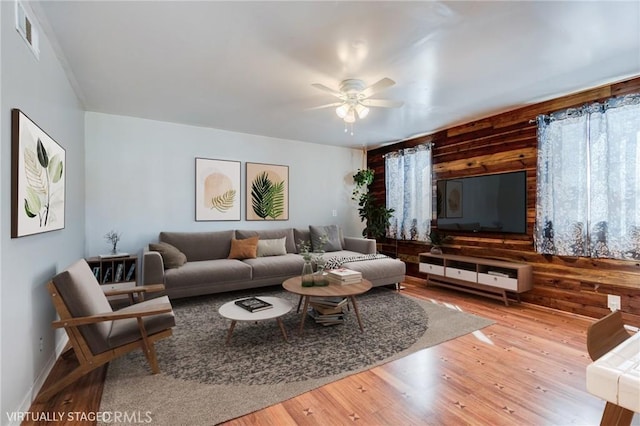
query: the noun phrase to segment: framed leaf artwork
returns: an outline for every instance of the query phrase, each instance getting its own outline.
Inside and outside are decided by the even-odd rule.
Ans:
[[[196,192],[195,221],[237,221],[241,220],[240,181],[241,174],[239,161],[220,160],[201,158],[195,158],[195,173],[196,181],[195,186]]]
[[[19,109],[12,109],[12,215],[11,237],[16,238],[65,228],[65,191],[66,153],[64,149]]]
[[[246,221],[253,221],[284,220],[289,220],[289,170],[288,166],[254,163],[246,162]]]

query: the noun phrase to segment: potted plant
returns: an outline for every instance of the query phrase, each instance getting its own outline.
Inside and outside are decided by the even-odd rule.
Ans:
[[[431,254],[442,254],[442,245],[451,239],[451,236],[446,235],[446,234],[435,229],[431,229],[429,236],[429,241],[432,246],[430,250]]]
[[[363,237],[372,238],[378,240],[386,235],[386,231],[389,225],[390,219],[394,210],[385,208],[386,206],[379,204],[374,196],[370,193],[369,188],[373,181],[375,172],[371,169],[360,169],[353,176],[355,187],[352,194],[352,199],[358,202],[359,209],[358,210],[361,221],[365,223],[365,227],[362,233]]]
[[[104,238],[111,244],[112,248],[111,253],[112,255],[116,255],[118,253],[117,250],[117,245],[121,238],[120,234],[112,230],[105,234]]]

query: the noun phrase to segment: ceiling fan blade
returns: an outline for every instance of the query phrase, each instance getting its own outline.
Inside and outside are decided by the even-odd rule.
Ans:
[[[361,94],[365,99],[380,91],[394,85],[395,81],[385,77],[372,85],[364,89]]]
[[[398,108],[404,105],[404,102],[400,101],[391,100],[377,99],[363,99],[360,103],[365,106],[370,107]]]
[[[339,106],[343,104],[343,102],[333,102],[335,103],[326,104],[314,107],[306,108],[306,110],[315,110]]]
[[[318,83],[316,83],[312,84],[312,86],[318,89],[337,97],[341,97],[343,94],[340,92],[336,90],[330,88],[322,84]]]

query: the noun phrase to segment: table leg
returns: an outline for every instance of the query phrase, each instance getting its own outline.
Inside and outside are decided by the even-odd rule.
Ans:
[[[363,332],[364,331],[363,326],[359,312],[358,308],[356,303],[355,296],[350,296],[351,303],[353,307],[355,312],[361,332]]]
[[[304,305],[303,309],[302,314],[299,333],[303,334],[304,325],[308,309],[309,301],[309,296],[304,296]]]
[[[607,402],[604,410],[600,424],[602,426],[616,425],[617,426],[627,426],[631,425],[632,420],[634,412],[611,402]]]
[[[301,304],[302,302],[303,297],[302,294],[299,298],[298,304],[297,307],[296,313],[299,313],[300,311]]]
[[[227,336],[225,343],[225,345],[228,345],[237,321],[233,320],[232,321]]]
[[[284,340],[288,342],[288,340],[285,328],[281,318],[277,318],[277,321],[279,325],[283,335],[284,339]]]

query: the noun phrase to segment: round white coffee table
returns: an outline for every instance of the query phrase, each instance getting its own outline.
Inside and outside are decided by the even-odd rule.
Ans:
[[[285,341],[288,341],[287,336],[281,317],[290,312],[292,308],[292,304],[286,300],[277,297],[261,296],[256,296],[260,299],[271,304],[271,308],[255,312],[250,312],[243,308],[234,304],[236,300],[226,303],[219,308],[219,314],[223,317],[231,320],[231,325],[226,338],[225,344],[229,343],[231,337],[237,321],[251,321],[255,322],[265,320],[276,319],[282,332]]]

